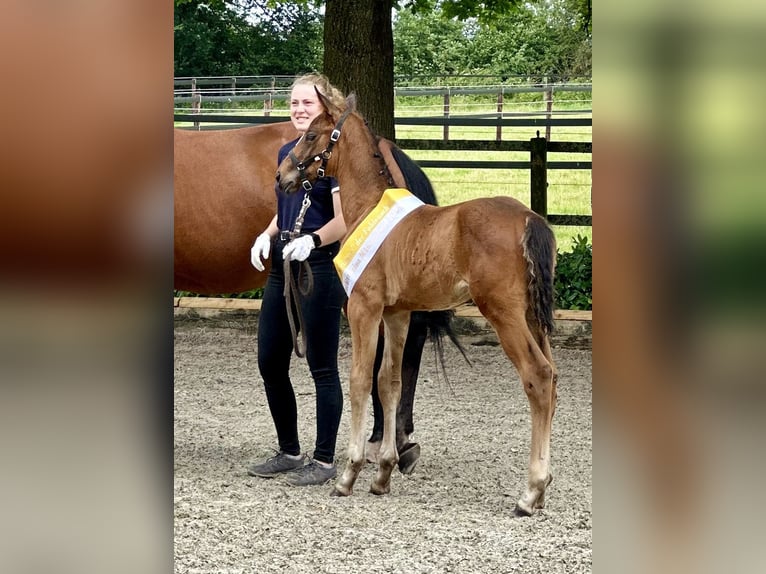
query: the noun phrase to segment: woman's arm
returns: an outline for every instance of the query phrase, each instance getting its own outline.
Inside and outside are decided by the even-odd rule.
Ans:
[[[322,245],[326,245],[342,239],[346,233],[346,226],[341,206],[340,192],[335,192],[332,194],[333,202],[333,207],[335,216],[321,228],[315,232],[320,236]]]
[[[268,234],[272,239],[276,236],[278,232],[277,221],[277,215],[275,215],[267,227],[262,232]]]

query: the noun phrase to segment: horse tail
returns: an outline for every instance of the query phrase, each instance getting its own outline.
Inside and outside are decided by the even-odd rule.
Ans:
[[[556,244],[553,232],[545,220],[536,214],[528,216],[524,235],[522,241],[524,257],[527,263],[528,292],[535,321],[542,333],[550,335],[554,329],[553,311],[554,307],[554,274],[556,254]]]
[[[471,364],[466,352],[453,328],[453,322],[455,314],[453,310],[441,310],[433,311],[423,312],[423,317],[428,327],[428,335],[434,347],[438,360],[446,379],[446,373],[444,357],[443,338],[447,337],[460,352],[469,365]]]

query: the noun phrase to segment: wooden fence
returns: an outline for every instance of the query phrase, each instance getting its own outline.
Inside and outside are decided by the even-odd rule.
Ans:
[[[464,151],[471,150],[529,152],[529,161],[417,160],[418,166],[435,168],[504,169],[529,170],[531,197],[530,207],[554,225],[571,226],[592,226],[592,215],[548,214],[547,187],[547,170],[552,169],[592,169],[592,161],[547,161],[547,152],[592,154],[592,142],[550,142],[538,132],[536,137],[526,141],[415,139],[396,139],[397,145],[405,150],[451,150]],[[456,126],[495,126],[499,129],[505,126],[539,127],[564,126],[592,127],[592,118],[495,118],[471,116],[453,116],[449,117],[395,117],[395,125]],[[199,127],[196,129],[223,129],[255,124],[272,123],[286,121],[286,117],[232,115],[220,114],[203,114],[204,122],[218,124],[212,127]],[[198,122],[202,118],[197,114],[174,114],[174,122]]]
[[[482,115],[486,117],[534,116],[542,115],[549,120],[553,117],[554,93],[569,92],[592,93],[592,83],[551,83],[544,77],[541,82],[516,85],[462,86],[394,87],[395,98],[441,97],[443,116],[450,117],[452,98],[456,96],[477,95],[494,95],[496,100],[496,112]],[[174,78],[174,103],[189,107],[193,113],[201,113],[203,103],[232,104],[239,102],[263,102],[263,114],[269,116],[276,101],[286,101],[289,96],[289,86],[295,77],[289,76],[235,76],[231,77]],[[504,108],[506,95],[540,93],[546,110],[537,112],[506,112]],[[592,109],[571,110],[556,110],[556,115],[569,114],[592,114]],[[448,141],[450,123],[443,124],[443,140]],[[545,138],[550,141],[552,123],[545,124]],[[496,137],[498,141],[502,139],[502,126],[497,126]]]
[[[186,297],[174,297],[173,303],[174,308],[184,309],[201,309],[225,311],[260,311],[262,304],[262,299],[227,298],[219,297],[184,296]],[[592,310],[577,310],[555,309],[553,318],[558,321],[579,321],[592,322]],[[464,304],[455,308],[455,316],[473,319],[479,319],[484,317],[474,304]]]
[[[547,189],[547,170],[552,169],[592,169],[592,161],[547,161],[547,152],[592,154],[592,142],[550,142],[538,132],[536,137],[527,141],[416,139],[396,139],[397,146],[407,150],[500,151],[529,152],[530,161],[418,160],[419,167],[483,169],[514,169],[530,171],[531,209],[547,218],[550,224],[568,226],[592,226],[592,215],[569,215],[548,213]],[[553,126],[592,127],[592,118],[524,118],[510,119],[469,116],[453,116],[448,118],[428,117],[395,118],[395,125],[495,126],[500,130],[503,126],[541,127],[549,129]]]

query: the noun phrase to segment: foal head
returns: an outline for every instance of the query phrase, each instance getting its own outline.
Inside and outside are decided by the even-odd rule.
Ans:
[[[343,127],[348,119],[350,123],[363,120],[355,113],[356,99],[353,93],[347,97],[345,109],[339,108],[317,90],[317,94],[325,111],[314,119],[297,144],[278,167],[275,177],[286,194],[303,190],[310,191],[312,183],[319,177],[330,176],[337,176],[338,160],[333,154],[337,149],[336,145],[340,138]],[[346,149],[355,149],[355,144],[351,141]],[[345,135],[344,140],[348,139],[350,135]]]

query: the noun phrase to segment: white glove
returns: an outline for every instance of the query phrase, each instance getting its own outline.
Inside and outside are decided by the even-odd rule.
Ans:
[[[271,237],[265,232],[257,237],[251,249],[251,264],[259,271],[263,271],[265,267],[262,261],[269,258],[271,243]]]
[[[303,235],[294,239],[287,244],[283,250],[283,260],[304,261],[308,258],[310,253],[314,248],[314,239],[309,235]]]

